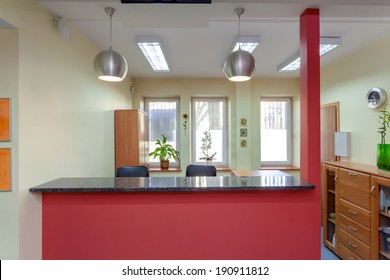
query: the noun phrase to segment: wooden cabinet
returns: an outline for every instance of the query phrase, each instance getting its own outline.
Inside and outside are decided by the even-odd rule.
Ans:
[[[338,206],[337,217],[338,221],[337,228],[338,244],[342,244],[347,250],[363,259],[371,259],[371,198],[370,187],[371,178],[370,174],[360,172],[351,169],[339,168],[339,174],[337,184],[337,194]]]
[[[383,210],[379,210],[379,196],[381,189],[390,201],[390,173],[378,170],[375,166],[371,166],[346,162],[325,162],[323,165],[323,183],[324,199],[323,208],[324,244],[330,249],[343,259],[390,259],[390,253],[385,250],[385,243],[384,236],[379,230],[380,227],[390,227],[390,214]],[[335,217],[334,221],[330,216],[335,211]],[[334,234],[336,242],[332,242]]]
[[[385,250],[385,243],[384,234],[378,230],[381,227],[390,227],[390,214],[387,210],[389,209],[380,209],[379,207],[380,191],[382,190],[387,200],[390,200],[390,178],[385,178],[377,176],[373,176],[372,182],[375,189],[375,196],[378,197],[378,201],[375,201],[374,208],[374,218],[373,225],[374,223],[373,230],[373,238],[376,245],[374,251],[373,249],[373,254],[376,259],[390,260],[390,252]]]
[[[336,182],[338,175],[338,168],[330,165],[324,164],[323,167],[323,208],[323,226],[324,232],[323,237],[323,241],[326,246],[336,254],[338,254],[336,243],[337,236],[336,235],[336,218],[337,220],[336,211]]]
[[[149,158],[148,154],[149,150],[149,122],[147,113],[136,109],[131,109],[127,110],[114,110],[115,132],[115,170],[121,166],[126,166],[147,165]]]

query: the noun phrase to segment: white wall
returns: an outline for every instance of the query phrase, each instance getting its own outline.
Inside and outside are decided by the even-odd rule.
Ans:
[[[131,98],[129,93],[130,79],[119,83],[109,83],[98,80],[93,70],[93,59],[100,50],[75,29],[71,27],[72,37],[70,43],[57,34],[53,17],[33,0],[19,1],[10,1],[0,0],[0,17],[17,28],[19,36],[19,51],[18,106],[14,107],[14,122],[19,120],[19,127],[13,127],[19,139],[14,139],[18,145],[14,152],[14,168],[19,170],[18,181],[13,192],[19,192],[19,198],[14,197],[10,204],[19,206],[19,232],[13,228],[13,235],[19,235],[19,248],[15,245],[7,246],[5,251],[0,248],[0,258],[13,258],[32,259],[41,258],[41,214],[40,195],[34,195],[28,192],[30,187],[61,177],[80,176],[114,176],[114,154],[113,109],[131,108]],[[7,210],[7,205],[0,204],[0,216]],[[6,224],[0,223],[0,233],[7,228]],[[0,197],[5,195],[0,192]]]
[[[380,141],[380,136],[377,130],[379,126],[378,119],[378,111],[367,108],[366,96],[367,92],[374,87],[382,87],[388,94],[388,98],[390,98],[390,58],[389,54],[390,46],[390,36],[381,39],[358,51],[323,68],[321,72],[321,104],[325,104],[338,101],[340,102],[340,131],[351,131],[351,158],[342,158],[342,160],[372,165],[376,165],[376,146]],[[389,134],[387,137],[387,143],[390,143]]]

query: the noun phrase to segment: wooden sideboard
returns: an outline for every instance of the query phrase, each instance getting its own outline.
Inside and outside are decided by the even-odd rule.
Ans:
[[[324,244],[336,254],[343,259],[390,259],[390,254],[384,250],[384,239],[379,230],[380,226],[390,226],[390,214],[385,211],[379,209],[379,192],[382,190],[390,200],[390,173],[379,170],[374,166],[365,165],[346,162],[324,162],[323,167],[323,189],[324,195],[323,208],[323,223],[324,231],[323,240]]]

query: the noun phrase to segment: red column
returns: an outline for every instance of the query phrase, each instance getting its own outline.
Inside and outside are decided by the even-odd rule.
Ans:
[[[301,178],[314,184],[319,190],[321,182],[320,147],[320,59],[319,54],[320,30],[319,9],[307,9],[300,15],[300,55],[301,59],[300,78],[301,117],[301,129],[300,164],[300,170]]]
[[[321,223],[321,170],[320,147],[320,59],[319,54],[320,30],[319,9],[307,9],[300,15],[300,52],[301,62],[300,75],[301,121],[300,136],[301,140],[300,151],[300,172],[301,178],[315,185],[316,189],[313,196],[312,215],[310,222],[315,224],[319,230]],[[318,257],[320,258],[320,229],[318,233],[315,237],[318,246]]]

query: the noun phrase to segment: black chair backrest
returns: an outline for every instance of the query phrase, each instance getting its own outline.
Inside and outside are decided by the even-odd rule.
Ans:
[[[186,169],[186,177],[201,176],[216,176],[217,171],[216,170],[215,166],[199,165],[188,165]]]
[[[123,167],[118,167],[117,172],[117,177],[149,177],[149,171],[147,167],[145,166],[127,166]]]

